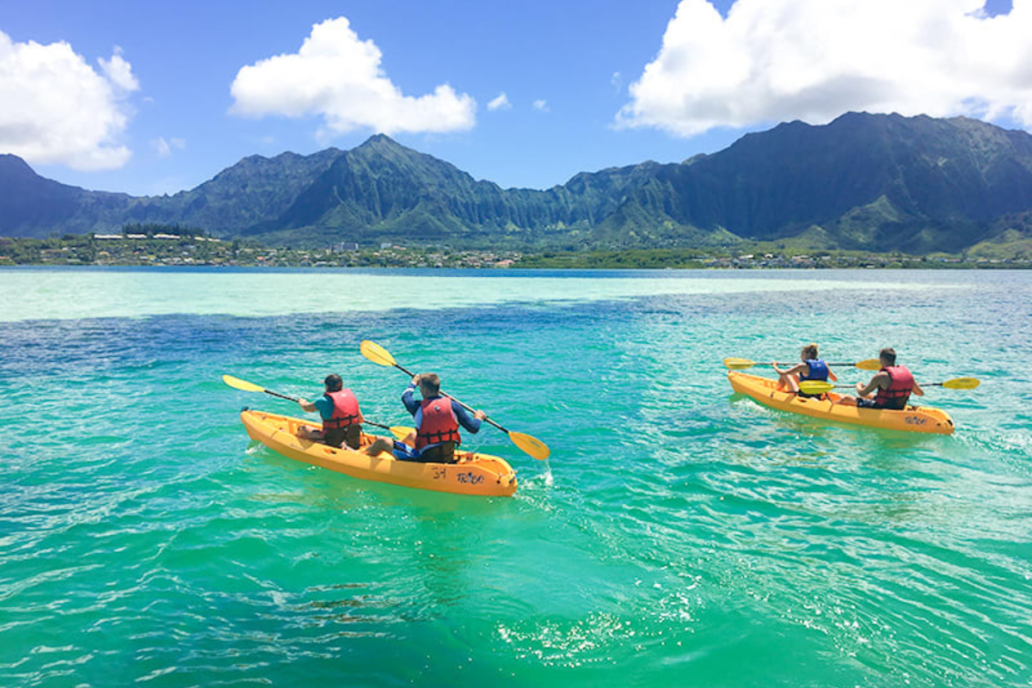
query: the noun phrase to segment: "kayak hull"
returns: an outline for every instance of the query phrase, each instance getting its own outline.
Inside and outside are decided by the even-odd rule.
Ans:
[[[478,496],[512,496],[518,487],[515,472],[505,460],[490,455],[460,451],[456,452],[459,462],[455,464],[423,463],[396,460],[389,452],[373,457],[346,447],[338,448],[300,438],[297,433],[300,427],[318,427],[305,420],[253,410],[244,410],[240,416],[249,436],[282,456],[344,474],[355,478],[426,490]],[[362,447],[370,445],[376,437],[362,434]]]
[[[761,404],[779,410],[838,422],[900,431],[941,434],[952,434],[954,430],[953,419],[944,411],[930,407],[909,407],[905,410],[869,409],[843,405],[836,403],[842,395],[829,393],[820,398],[808,398],[777,389],[777,381],[735,371],[728,371],[728,379],[735,392],[746,395]]]

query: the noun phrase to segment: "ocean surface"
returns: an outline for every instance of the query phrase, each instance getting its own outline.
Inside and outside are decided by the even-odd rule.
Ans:
[[[1032,272],[900,271],[647,272],[76,269],[0,269],[0,686],[560,686],[991,687],[1032,685]],[[286,459],[249,442],[237,415],[243,406],[302,415],[292,403],[228,388],[219,379],[227,373],[287,394],[315,397],[326,374],[337,371],[358,395],[367,418],[395,425],[408,421],[399,400],[407,376],[364,360],[358,350],[361,339],[378,341],[406,368],[440,373],[445,390],[552,447],[549,462],[534,461],[488,426],[466,445],[508,459],[521,481],[514,498],[463,497],[364,482]],[[730,392],[723,357],[792,361],[810,340],[831,360],[865,360],[887,345],[926,384],[968,375],[983,381],[973,392],[930,388],[922,403],[947,409],[958,426],[954,436],[913,435],[833,424],[771,411]],[[838,369],[844,383],[867,378],[861,370]]]

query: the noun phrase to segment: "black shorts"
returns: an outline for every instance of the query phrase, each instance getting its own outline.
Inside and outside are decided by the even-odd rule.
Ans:
[[[430,447],[424,448],[420,453],[399,442],[395,442],[394,457],[400,460],[424,463],[434,463],[453,464],[458,462],[455,456],[455,442],[446,442]]]
[[[891,410],[905,410],[907,405],[905,401],[902,405],[888,405],[880,406],[876,404],[876,399],[857,398],[857,406],[861,408],[867,408]]]
[[[360,446],[361,440],[361,426],[357,424],[353,424],[342,428],[335,428],[324,430],[324,442],[328,445],[339,448],[346,444],[349,448],[357,450]]]

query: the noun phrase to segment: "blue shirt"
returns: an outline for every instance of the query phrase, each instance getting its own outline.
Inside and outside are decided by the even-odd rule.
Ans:
[[[334,407],[333,401],[329,397],[324,394],[324,395],[316,399],[312,403],[317,409],[323,420],[328,420],[332,418]]]
[[[478,432],[481,427],[481,421],[468,413],[466,409],[459,404],[454,399],[450,399],[452,409],[458,421],[465,429],[474,434]],[[410,414],[412,414],[415,420],[416,430],[420,428],[422,420],[422,413],[421,402],[415,399],[414,395],[415,385],[410,384],[403,394],[402,399],[403,403]],[[430,399],[443,398],[439,395]]]

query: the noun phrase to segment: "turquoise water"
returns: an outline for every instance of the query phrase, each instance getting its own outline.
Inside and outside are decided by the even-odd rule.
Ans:
[[[0,278],[0,686],[422,685],[591,686],[1029,686],[1032,682],[1032,274],[1011,272],[586,272],[8,270]],[[382,344],[407,368],[438,371],[450,391],[508,426],[543,439],[554,451],[548,464],[529,459],[491,428],[466,439],[474,448],[506,457],[520,473],[515,498],[469,498],[361,482],[251,447],[236,415],[243,405],[294,414],[290,403],[230,389],[218,380],[225,372],[289,394],[316,395],[325,373],[339,371],[360,397],[366,417],[388,423],[406,421],[398,399],[407,379],[360,357],[357,343],[366,337]],[[984,382],[976,391],[931,390],[923,402],[949,410],[959,429],[947,438],[839,426],[774,412],[731,394],[720,361],[726,356],[789,360],[812,339],[834,360],[869,358],[888,344],[924,382],[974,375]]]

